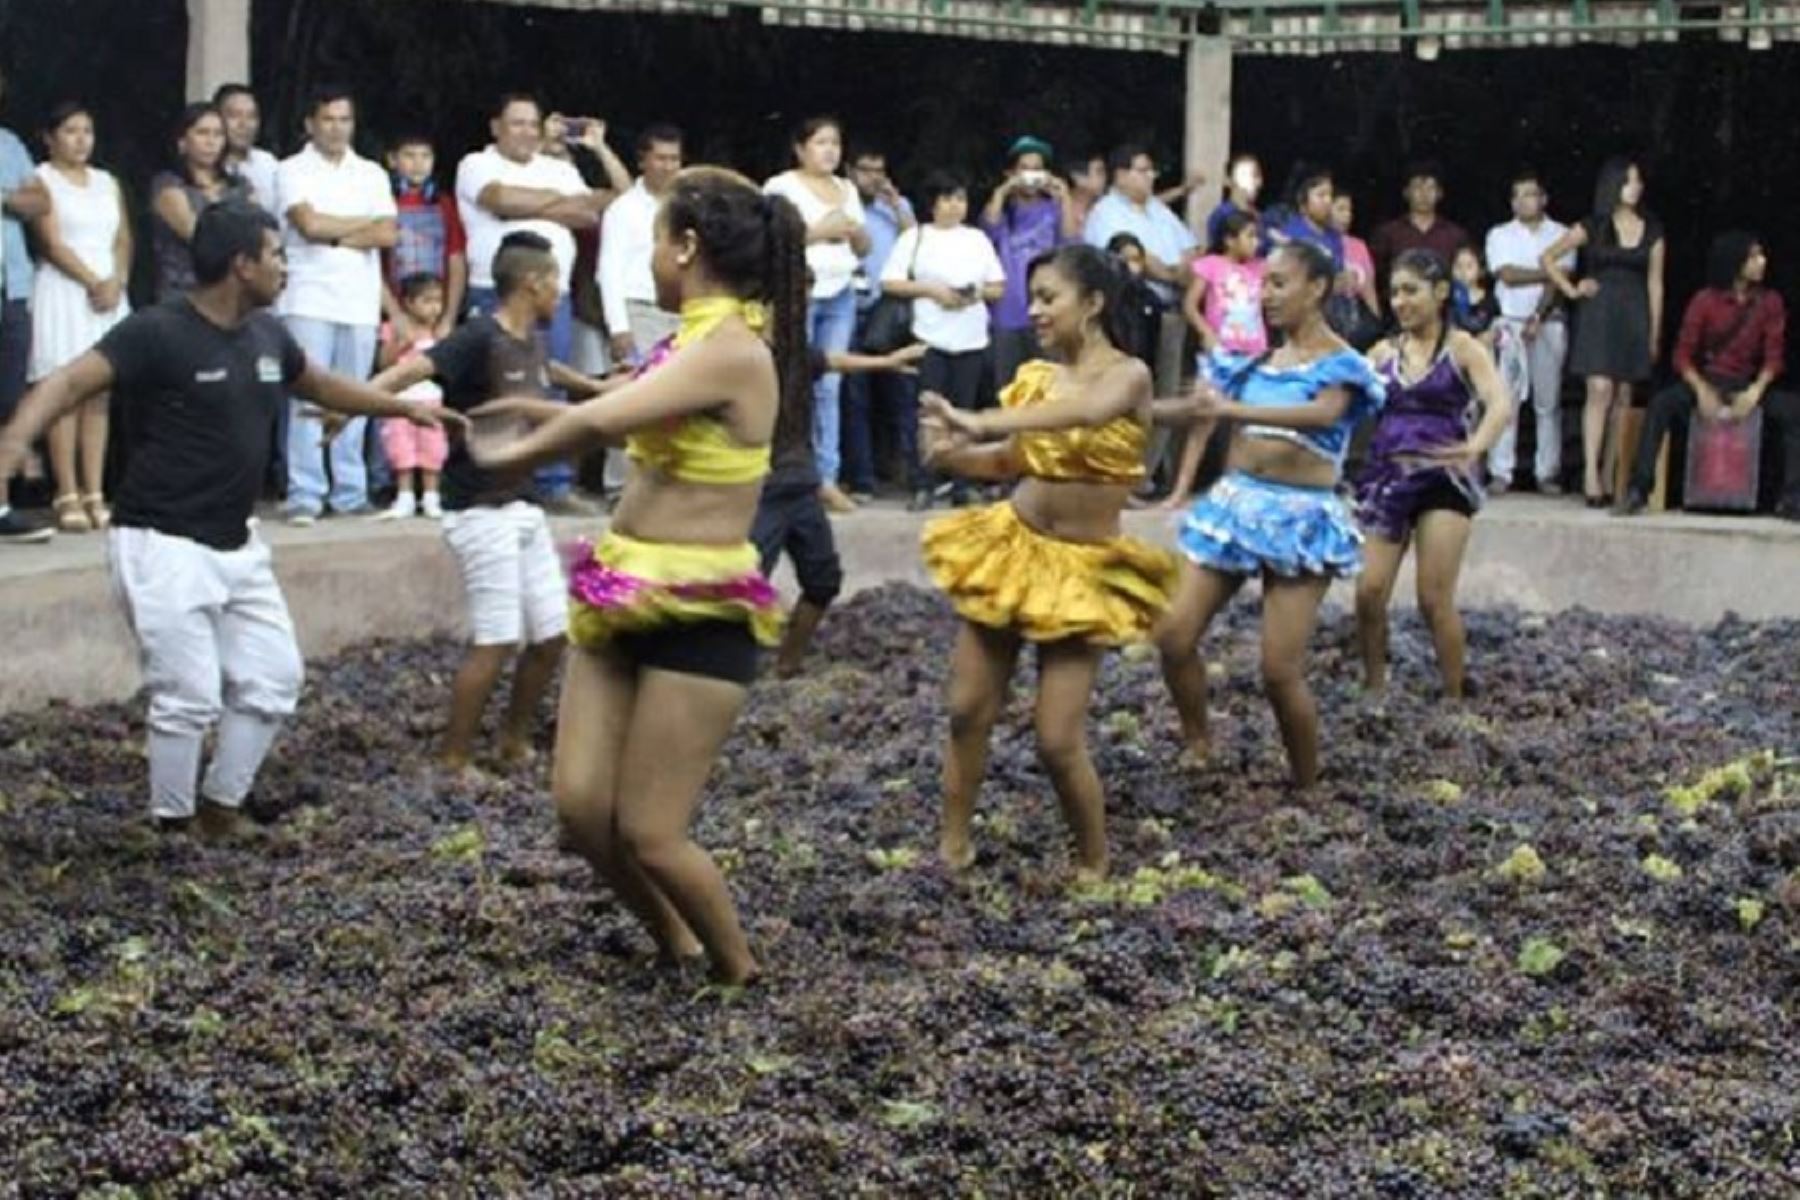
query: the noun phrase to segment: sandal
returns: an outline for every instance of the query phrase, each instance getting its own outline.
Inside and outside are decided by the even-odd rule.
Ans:
[[[94,493],[82,497],[82,504],[94,529],[104,531],[110,527],[111,515],[110,510],[102,494]]]
[[[71,493],[56,498],[53,502],[53,508],[56,515],[58,529],[63,532],[73,533],[90,532],[94,527],[90,518],[83,508],[81,499],[78,495]]]

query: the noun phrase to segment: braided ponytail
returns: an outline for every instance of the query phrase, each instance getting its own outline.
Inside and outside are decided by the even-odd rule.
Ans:
[[[776,448],[802,437],[811,443],[811,382],[806,339],[808,289],[804,256],[805,228],[797,209],[786,199],[765,194],[746,177],[726,169],[702,166],[685,169],[678,175],[664,211],[670,233],[693,232],[710,274],[744,300],[762,300],[771,314],[769,337],[778,373],[781,400],[775,435]]]

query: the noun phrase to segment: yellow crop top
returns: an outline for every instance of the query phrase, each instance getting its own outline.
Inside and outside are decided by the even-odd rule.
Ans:
[[[1015,439],[1027,475],[1043,479],[1128,484],[1140,483],[1146,476],[1145,459],[1149,428],[1131,415],[1118,417],[1100,426],[1016,433]],[[1058,367],[1048,361],[1036,360],[1022,364],[1012,382],[1000,393],[1001,404],[1007,408],[1030,407],[1050,400]]]
[[[718,418],[699,414],[676,418],[656,427],[637,430],[626,438],[626,452],[632,461],[650,466],[681,482],[723,485],[757,482],[769,473],[771,454],[770,445],[748,446],[738,442]],[[763,305],[730,297],[712,297],[683,304],[679,332],[652,349],[638,373],[646,374],[663,365],[676,351],[705,337],[731,316],[740,316],[751,329],[759,332],[767,322]]]

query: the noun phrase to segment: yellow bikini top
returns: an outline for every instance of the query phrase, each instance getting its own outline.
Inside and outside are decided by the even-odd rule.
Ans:
[[[1134,484],[1146,478],[1145,456],[1150,429],[1131,415],[1117,417],[1101,426],[1017,433],[1014,438],[1028,475],[1042,479]],[[1057,367],[1048,361],[1036,360],[1021,365],[1011,384],[1001,392],[1000,401],[1005,408],[1022,408],[1044,403],[1051,398]]]
[[[626,438],[626,452],[631,460],[654,468],[681,482],[722,485],[756,482],[769,473],[771,454],[770,445],[748,446],[738,442],[718,418],[697,413],[677,418],[656,427],[637,430]],[[767,322],[766,312],[760,303],[743,301],[732,297],[711,297],[683,304],[679,331],[652,349],[638,373],[642,376],[660,367],[679,350],[706,337],[731,316],[740,316],[753,331],[760,331]]]

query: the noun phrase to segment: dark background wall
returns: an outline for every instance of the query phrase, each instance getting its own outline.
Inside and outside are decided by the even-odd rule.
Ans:
[[[1164,165],[1179,165],[1183,69],[1175,56],[1039,48],[986,42],[766,28],[747,12],[723,19],[573,13],[443,0],[256,0],[253,69],[269,110],[268,140],[279,151],[294,148],[305,88],[322,79],[348,80],[364,95],[365,150],[375,150],[381,131],[423,125],[454,153],[484,142],[487,103],[502,88],[530,86],[563,110],[607,117],[621,139],[653,119],[672,119],[690,131],[692,153],[761,175],[786,165],[786,133],[802,115],[829,110],[845,117],[853,141],[885,145],[903,185],[934,165],[952,165],[990,181],[1009,137],[1029,129],[1074,152],[1137,137],[1153,143]],[[1328,161],[1357,195],[1364,226],[1397,210],[1402,162],[1416,154],[1440,158],[1448,173],[1450,214],[1478,233],[1504,216],[1507,173],[1524,160],[1545,172],[1557,213],[1566,219],[1588,206],[1594,168],[1610,152],[1642,153],[1650,175],[1650,202],[1668,225],[1673,309],[1697,283],[1707,237],[1727,225],[1752,224],[1769,238],[1780,283],[1800,245],[1784,228],[1800,150],[1800,46],[1753,54],[1732,46],[1688,42],[1680,46],[1445,53],[1435,64],[1400,55],[1238,59],[1232,111],[1238,144],[1262,154],[1273,187],[1297,157]],[[0,0],[0,61],[10,80],[5,122],[24,133],[56,99],[80,95],[96,105],[104,158],[139,189],[164,151],[168,124],[183,99],[186,23],[183,0]]]

